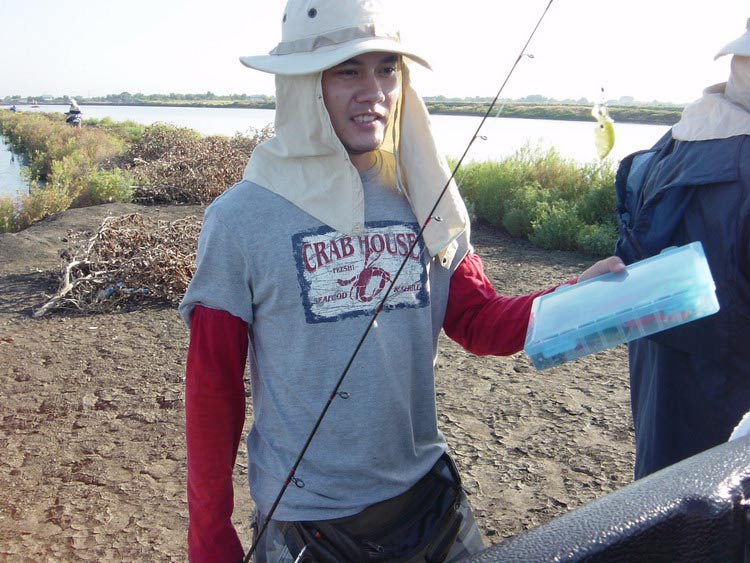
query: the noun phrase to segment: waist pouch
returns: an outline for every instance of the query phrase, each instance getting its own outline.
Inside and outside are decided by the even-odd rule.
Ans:
[[[439,562],[444,560],[457,537],[462,518],[459,510],[462,492],[460,478],[451,458],[445,453],[427,474],[410,489],[398,496],[373,505],[355,515],[339,519],[312,521],[286,522],[283,527],[286,544],[296,561],[332,563],[379,561],[400,562]]]

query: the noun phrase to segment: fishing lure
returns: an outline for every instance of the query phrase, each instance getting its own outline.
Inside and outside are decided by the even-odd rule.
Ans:
[[[602,103],[595,103],[592,109],[592,115],[597,121],[594,138],[598,156],[600,159],[604,159],[609,153],[614,146],[615,140],[614,122],[609,115],[606,104]]]

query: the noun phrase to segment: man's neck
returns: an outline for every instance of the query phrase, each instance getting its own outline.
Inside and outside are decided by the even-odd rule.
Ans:
[[[377,162],[376,151],[369,151],[371,152],[356,154],[350,154],[350,160],[352,164],[360,173],[364,172],[370,169]]]

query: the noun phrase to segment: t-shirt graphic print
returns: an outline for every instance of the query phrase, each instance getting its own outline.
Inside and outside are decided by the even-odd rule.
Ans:
[[[423,247],[421,241],[409,252],[417,237],[419,228],[417,224],[388,221],[368,222],[364,234],[356,236],[345,235],[326,226],[299,233],[293,236],[293,249],[307,322],[313,324],[372,314],[380,302],[407,255],[408,259],[391,292],[386,305],[391,309],[424,307],[428,305],[427,270],[422,261]]]

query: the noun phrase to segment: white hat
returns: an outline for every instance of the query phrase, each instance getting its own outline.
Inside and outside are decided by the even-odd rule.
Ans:
[[[746,32],[733,41],[724,46],[716,55],[715,59],[728,54],[731,54],[743,56],[750,56],[750,17],[746,24]]]
[[[401,54],[430,69],[426,60],[401,44],[398,27],[386,18],[381,0],[288,0],[282,21],[282,40],[268,55],[240,57],[240,61],[250,68],[280,75],[298,75],[315,73],[327,69],[358,55],[370,52],[384,52]]]

